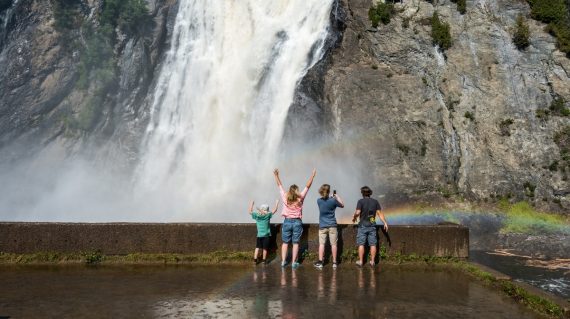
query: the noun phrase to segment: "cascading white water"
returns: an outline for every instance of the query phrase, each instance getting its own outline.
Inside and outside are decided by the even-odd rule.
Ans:
[[[321,58],[333,0],[252,0],[230,1],[180,0],[170,49],[163,64],[157,83],[148,126],[142,149],[144,155],[138,168],[135,193],[142,199],[160,194],[159,207],[148,207],[149,210],[170,211],[166,219],[183,219],[220,220],[225,218],[206,217],[227,210],[233,200],[246,201],[248,197],[261,194],[275,196],[271,172],[277,161],[285,123],[297,84],[309,68]]]

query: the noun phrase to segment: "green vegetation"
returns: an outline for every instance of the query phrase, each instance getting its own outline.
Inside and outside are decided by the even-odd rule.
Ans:
[[[560,96],[557,96],[557,97],[553,99],[549,108],[549,109],[553,115],[564,116],[570,116],[570,110],[569,108],[565,106],[566,102],[564,98]]]
[[[113,32],[114,27],[118,27],[128,35],[143,35],[143,27],[151,22],[150,16],[144,0],[105,0],[104,3],[100,18],[100,22],[104,33]]]
[[[96,264],[100,263],[104,260],[104,256],[102,254],[100,250],[95,250],[97,251],[93,251],[85,252],[81,254],[86,264]]]
[[[561,317],[564,313],[563,308],[549,300],[532,294],[527,291],[523,288],[510,281],[499,281],[500,286],[505,293],[512,298],[521,303],[526,305],[527,307],[536,311],[550,316]]]
[[[251,252],[232,252],[220,251],[204,254],[145,254],[137,253],[125,255],[104,255],[98,250],[80,253],[65,253],[45,252],[29,254],[18,254],[4,253],[0,252],[0,264],[30,264],[63,263],[103,264],[151,264],[155,263],[166,264],[197,263],[214,263],[243,262],[251,260]]]
[[[57,30],[65,35],[69,31],[80,27],[82,22],[82,16],[78,13],[81,5],[81,0],[52,0],[51,2],[53,9],[54,21],[55,19],[54,25]]]
[[[462,15],[466,13],[466,0],[452,0],[450,1],[457,4],[457,8],[458,12],[462,14]]]
[[[394,13],[394,7],[392,3],[388,3],[378,2],[376,6],[371,7],[368,12],[369,18],[372,23],[372,26],[376,28],[379,24],[381,22],[386,25],[391,21],[391,17]]]
[[[94,92],[90,96],[74,119],[65,127],[87,131],[91,128],[101,113],[101,109],[105,102],[105,98],[114,88],[117,81],[117,57],[114,49],[118,36],[115,31],[119,30],[128,36],[142,36],[146,26],[150,25],[152,21],[144,0],[104,0],[95,24],[90,21],[83,22],[81,30],[83,40],[79,68],[79,78],[77,82],[78,89],[94,88]],[[56,18],[56,26],[59,30],[76,28],[80,21],[73,9],[80,0],[53,0],[54,4],[54,14]]]
[[[565,53],[570,57],[570,23],[569,8],[570,4],[564,0],[527,0],[531,7],[531,17],[537,20],[548,24],[547,31],[557,38],[557,43],[558,49]]]
[[[85,89],[91,77],[99,83],[98,87],[104,92],[108,86],[116,80],[116,63],[113,48],[116,41],[116,36],[115,31],[117,27],[122,31],[131,36],[138,35],[142,35],[143,27],[151,22],[146,6],[143,0],[105,0],[99,18],[99,28],[95,29],[91,26],[86,26],[85,34],[86,36],[85,47],[81,58],[79,86]]]
[[[86,40],[85,47],[81,59],[79,70],[80,77],[77,84],[80,88],[85,89],[89,86],[90,79],[96,81],[99,87],[104,91],[106,86],[110,85],[116,79],[116,65],[112,42],[109,37],[102,33],[98,32],[93,32]]]
[[[546,23],[557,22],[562,21],[567,18],[567,10],[566,5],[564,0],[528,0],[531,7],[531,14],[533,18]]]
[[[561,159],[558,166],[560,170],[564,172],[568,166],[570,168],[570,125],[567,125],[554,135],[554,142],[558,145]]]
[[[456,193],[454,191],[451,187],[438,187],[437,190],[444,198],[449,198]]]
[[[423,139],[421,141],[421,145],[419,155],[423,157],[425,157],[427,153],[427,141]]]
[[[464,116],[465,118],[471,120],[469,121],[474,121],[475,119],[474,113],[469,111],[466,111],[464,114]]]
[[[439,46],[440,49],[445,50],[449,49],[452,45],[452,41],[450,31],[450,27],[449,23],[441,21],[436,10],[431,19],[432,33],[431,31],[432,41],[433,44]]]
[[[502,120],[499,124],[499,127],[501,135],[502,136],[509,136],[511,135],[510,128],[511,125],[514,124],[514,120],[510,118]]]
[[[455,107],[461,103],[459,102],[461,102],[459,98],[455,99],[450,96],[449,96],[446,101],[445,104],[447,109],[451,112],[455,111]]]
[[[397,149],[401,152],[406,156],[408,155],[410,151],[410,147],[404,144],[403,144],[397,143],[399,144],[396,144]]]
[[[566,107],[566,102],[564,98],[560,96],[556,96],[552,101],[548,109],[544,108],[540,108],[536,110],[536,117],[542,119],[547,119],[550,115],[554,115],[564,117],[570,116],[570,108]]]
[[[549,170],[552,171],[557,171],[558,169],[558,161],[555,161],[551,163],[548,167]]]
[[[12,4],[12,0],[0,0],[0,12],[1,12],[9,8]]]
[[[550,111],[547,109],[540,108],[535,111],[536,115],[537,118],[542,119],[546,119],[550,115]]]
[[[520,14],[519,14],[516,20],[513,37],[513,42],[519,50],[523,50],[527,48],[530,44],[529,38],[530,36],[529,26],[528,25],[525,18]]]
[[[522,201],[509,206],[507,203],[507,208],[505,211],[507,217],[501,232],[506,233],[544,234],[545,233],[570,233],[570,222],[560,215],[546,213],[536,211],[529,203]]]
[[[530,182],[525,182],[523,185],[524,190],[525,194],[525,196],[530,197],[534,197],[535,195],[535,193],[536,185],[535,185]]]

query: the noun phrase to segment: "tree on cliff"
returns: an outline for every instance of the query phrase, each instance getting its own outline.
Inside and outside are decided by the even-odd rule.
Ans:
[[[519,50],[523,50],[527,48],[530,44],[529,37],[530,33],[528,25],[525,18],[520,14],[519,14],[516,20],[515,28],[513,36],[513,42]]]
[[[431,19],[432,32],[431,32],[433,44],[439,46],[443,50],[449,49],[452,45],[452,41],[450,31],[450,27],[449,23],[441,21],[436,10]]]

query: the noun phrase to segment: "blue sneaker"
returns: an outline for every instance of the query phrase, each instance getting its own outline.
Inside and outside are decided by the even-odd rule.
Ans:
[[[283,268],[286,267],[287,263],[286,261],[282,261],[281,263],[281,267]]]
[[[301,265],[297,262],[293,262],[291,266],[293,270],[294,269],[296,269]]]

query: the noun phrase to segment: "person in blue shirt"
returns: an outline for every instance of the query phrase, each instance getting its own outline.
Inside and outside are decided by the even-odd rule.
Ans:
[[[332,252],[333,268],[337,268],[337,246],[338,236],[337,223],[335,215],[335,211],[337,207],[343,208],[344,204],[341,198],[336,195],[336,191],[332,192],[334,196],[330,197],[330,184],[323,184],[319,189],[319,193],[321,196],[317,201],[319,209],[319,260],[313,264],[318,269],[323,269],[323,261],[326,241],[328,237]]]
[[[270,227],[270,220],[273,215],[277,211],[279,200],[276,200],[275,205],[273,211],[269,211],[269,205],[265,204],[254,210],[254,201],[251,201],[248,211],[249,213],[256,222],[257,232],[257,236],[256,247],[254,253],[254,263],[258,264],[259,249],[262,249],[262,260],[263,264],[267,264],[267,253],[270,246],[270,238],[271,234]]]

